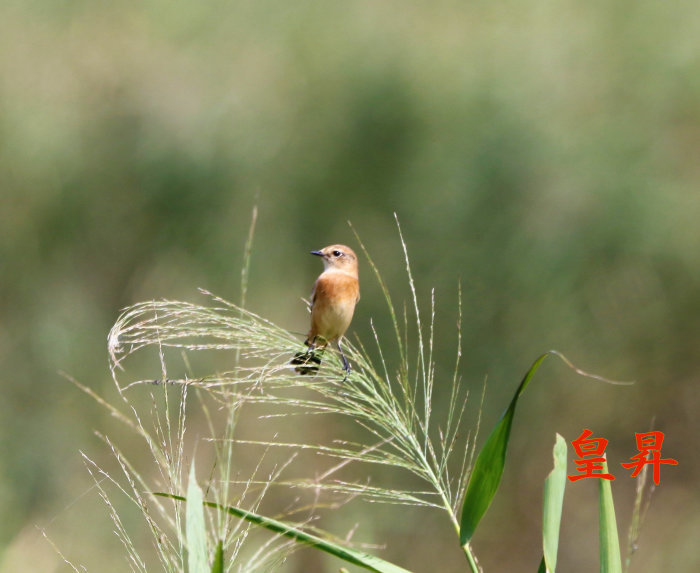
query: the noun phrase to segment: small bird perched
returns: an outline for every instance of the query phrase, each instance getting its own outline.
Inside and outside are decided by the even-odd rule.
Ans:
[[[344,245],[337,244],[328,246],[318,251],[311,251],[311,254],[322,257],[324,269],[315,282],[311,297],[311,327],[305,343],[308,347],[307,351],[297,353],[291,363],[297,365],[296,370],[301,374],[316,373],[321,362],[322,351],[330,342],[335,342],[343,361],[343,367],[347,377],[350,367],[340,345],[342,338],[351,322],[356,304],[360,299],[357,258],[353,250]],[[319,347],[319,354],[313,351]]]

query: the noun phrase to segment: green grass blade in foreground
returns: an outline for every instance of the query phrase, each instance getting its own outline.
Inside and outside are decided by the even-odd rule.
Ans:
[[[378,573],[410,573],[409,571],[377,557],[344,547],[298,529],[288,524],[242,509],[230,506],[225,506],[212,502],[204,501],[204,505],[221,510],[271,531],[290,538],[333,555],[345,561]],[[165,497],[180,501],[188,501],[184,497],[166,493],[153,493],[157,496]]]
[[[547,572],[554,573],[556,568],[558,545],[565,486],[566,486],[567,446],[564,438],[556,433],[556,441],[553,449],[554,467],[545,481],[543,508],[543,563]]]
[[[600,549],[600,573],[621,573],[622,569],[620,550],[614,505],[612,496],[610,480],[604,479],[599,479],[599,527]],[[602,473],[608,473],[607,462],[603,462],[603,466]]]
[[[219,540],[211,569],[211,573],[224,573],[224,560],[223,541]]]
[[[463,504],[460,525],[460,543],[463,547],[470,541],[478,524],[490,505],[498,488],[503,471],[508,441],[518,399],[527,386],[542,362],[552,352],[548,352],[537,358],[522,380],[508,408],[504,413],[484,445],[477,457],[468,483]]]
[[[203,493],[196,481],[194,463],[193,463],[190,471],[188,487],[188,498],[193,502],[186,505],[186,537],[188,553],[188,571],[191,573],[209,573],[206,533],[203,506]]]

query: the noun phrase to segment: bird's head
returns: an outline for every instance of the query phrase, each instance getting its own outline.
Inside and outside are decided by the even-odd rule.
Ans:
[[[325,270],[333,269],[340,270],[351,273],[357,274],[357,258],[353,250],[347,246],[339,244],[335,244],[316,251],[311,251],[311,254],[322,257]]]

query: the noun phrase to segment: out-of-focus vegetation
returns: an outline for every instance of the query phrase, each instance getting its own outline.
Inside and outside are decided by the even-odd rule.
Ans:
[[[252,208],[259,207],[247,307],[301,334],[307,327],[304,303],[319,264],[306,252],[336,241],[355,245],[348,219],[366,244],[399,305],[409,297],[392,213],[397,211],[411,256],[419,297],[428,304],[430,288],[437,290],[436,347],[444,348],[447,376],[453,366],[459,281],[464,303],[462,375],[477,397],[488,375],[483,420],[491,428],[530,362],[543,351],[554,347],[588,370],[638,383],[630,388],[601,385],[549,364],[519,406],[501,491],[474,540],[486,571],[533,571],[540,559],[541,485],[551,466],[551,445],[556,431],[571,441],[586,427],[610,441],[607,449],[620,528],[628,527],[636,483],[619,464],[636,453],[634,433],[653,427],[666,433],[663,454],[679,460],[678,467],[664,467],[633,560],[634,571],[693,571],[700,564],[695,541],[700,533],[698,348],[700,344],[700,6],[693,2],[469,3],[160,2],[4,1],[0,7],[0,359],[3,394],[0,409],[0,571],[56,571],[62,562],[35,526],[43,527],[64,553],[95,571],[124,571],[123,554],[80,458],[79,450],[106,456],[91,431],[118,432],[116,424],[58,374],[61,369],[104,394],[115,393],[107,368],[106,334],[123,306],[148,298],[198,299],[197,286],[237,301],[243,250]],[[355,520],[334,524],[339,536],[361,521],[356,538],[388,546],[381,556],[418,571],[431,571],[438,553],[449,571],[462,568],[464,558],[422,508],[409,520],[396,520],[391,508],[358,505]],[[558,564],[563,571],[595,569],[595,483],[583,480],[567,488]],[[370,341],[370,316],[379,330],[390,329],[381,294],[365,263],[361,274],[363,293],[351,331]],[[301,551],[286,567],[291,571],[321,568],[316,557]]]

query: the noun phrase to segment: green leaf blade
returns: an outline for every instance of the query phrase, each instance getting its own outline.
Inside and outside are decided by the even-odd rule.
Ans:
[[[219,540],[216,550],[211,570],[211,573],[224,573],[224,560],[223,541]]]
[[[545,481],[543,507],[543,560],[544,570],[550,573],[555,573],[564,494],[567,478],[567,445],[563,437],[557,433],[553,450],[554,466]]]
[[[463,547],[470,542],[478,524],[490,505],[497,490],[503,473],[510,432],[518,400],[542,362],[552,352],[547,352],[536,359],[524,377],[517,389],[508,408],[497,423],[476,459],[467,487],[463,503],[460,524],[460,542]]]
[[[600,568],[601,573],[621,573],[622,569],[620,549],[614,505],[612,495],[610,479],[599,479],[599,514]],[[608,473],[607,462],[603,462],[603,466],[602,473]]]
[[[374,556],[342,546],[296,528],[292,525],[239,508],[231,506],[225,506],[212,502],[205,501],[203,505],[223,511],[273,532],[295,540],[335,556],[345,561],[377,573],[411,573],[408,570]],[[165,493],[155,493],[152,495],[183,501],[188,501],[183,497]]]
[[[189,573],[209,573],[206,533],[203,505],[203,493],[196,481],[194,462],[190,469],[188,488],[187,492],[190,503],[187,504],[186,511],[186,536],[188,552],[188,569]]]

